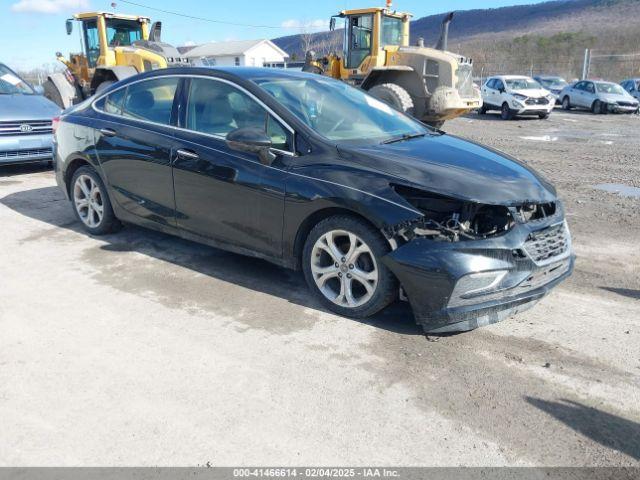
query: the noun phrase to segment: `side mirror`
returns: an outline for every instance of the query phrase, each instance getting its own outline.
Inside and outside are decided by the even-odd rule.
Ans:
[[[65,23],[67,36],[68,35],[72,35],[71,34],[73,30],[73,19],[67,19]]]
[[[334,31],[335,30],[336,22],[336,18],[331,16],[330,23],[329,27],[330,31]]]
[[[229,147],[234,150],[244,152],[257,154],[262,164],[267,165],[271,165],[277,156],[270,150],[272,146],[272,141],[265,131],[257,128],[249,127],[244,128],[239,128],[230,132],[226,138],[226,142]]]
[[[505,93],[505,91],[506,91],[504,87],[500,87],[499,90],[500,93]]]

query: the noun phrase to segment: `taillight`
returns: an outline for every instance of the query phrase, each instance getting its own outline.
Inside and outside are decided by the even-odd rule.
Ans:
[[[57,116],[52,119],[52,132],[55,134],[60,122],[60,118],[61,117]]]

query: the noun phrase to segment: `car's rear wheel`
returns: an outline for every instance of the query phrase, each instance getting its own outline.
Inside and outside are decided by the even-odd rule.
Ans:
[[[330,310],[341,315],[357,318],[364,318],[374,314],[387,306],[395,300],[398,290],[397,281],[389,269],[381,262],[381,258],[389,252],[390,247],[381,234],[363,220],[347,215],[337,215],[323,220],[312,229],[305,243],[302,260],[304,274],[309,287],[325,306]]]
[[[562,101],[562,108],[565,110],[569,110],[571,109],[571,105],[569,96],[565,96]]]
[[[105,187],[99,175],[92,167],[85,166],[80,168],[74,173],[71,184],[71,198],[75,214],[82,223],[84,228],[90,233],[96,235],[103,235],[117,230],[121,226],[117,218],[116,218]]]
[[[506,102],[502,104],[501,111],[501,118],[504,120],[511,120],[514,116],[512,111],[509,107],[507,103]]]

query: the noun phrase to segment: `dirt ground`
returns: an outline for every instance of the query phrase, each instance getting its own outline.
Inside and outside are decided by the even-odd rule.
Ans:
[[[415,325],[406,306],[398,305],[365,323],[328,314],[309,295],[301,275],[265,263],[133,227],[106,237],[92,238],[82,232],[50,171],[40,167],[4,167],[0,174],[0,465],[245,465],[540,465],[551,466],[640,465],[640,200],[594,189],[595,184],[614,183],[640,187],[640,117],[557,112],[548,120],[501,121],[497,116],[470,116],[447,123],[446,131],[488,144],[524,160],[554,182],[564,200],[578,258],[575,274],[533,309],[504,322],[467,333],[427,339]]]

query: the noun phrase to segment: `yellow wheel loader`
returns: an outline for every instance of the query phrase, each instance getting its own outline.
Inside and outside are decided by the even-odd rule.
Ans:
[[[67,34],[71,35],[75,23],[79,23],[82,52],[73,54],[67,59],[59,52],[55,53],[58,59],[67,66],[66,71],[50,75],[43,86],[45,96],[61,107],[66,108],[99,92],[114,82],[144,71],[179,65],[184,66],[188,65],[188,60],[180,57],[178,50],[172,46],[161,42],[161,22],[156,22],[149,28],[150,19],[145,17],[102,12],[79,13],[66,21]]]
[[[472,60],[447,51],[448,28],[454,14],[447,15],[442,24],[440,39],[434,48],[427,48],[421,39],[416,46],[409,46],[409,28],[411,15],[391,10],[391,1],[387,0],[386,8],[371,8],[342,11],[330,19],[330,31],[335,30],[336,18],[345,19],[343,55],[333,53],[318,60],[313,51],[307,52],[303,70],[322,74],[346,81],[367,91],[373,96],[389,104],[393,107],[437,128],[441,127],[445,120],[454,118],[481,107],[482,101],[479,89],[473,84],[472,69]]]

